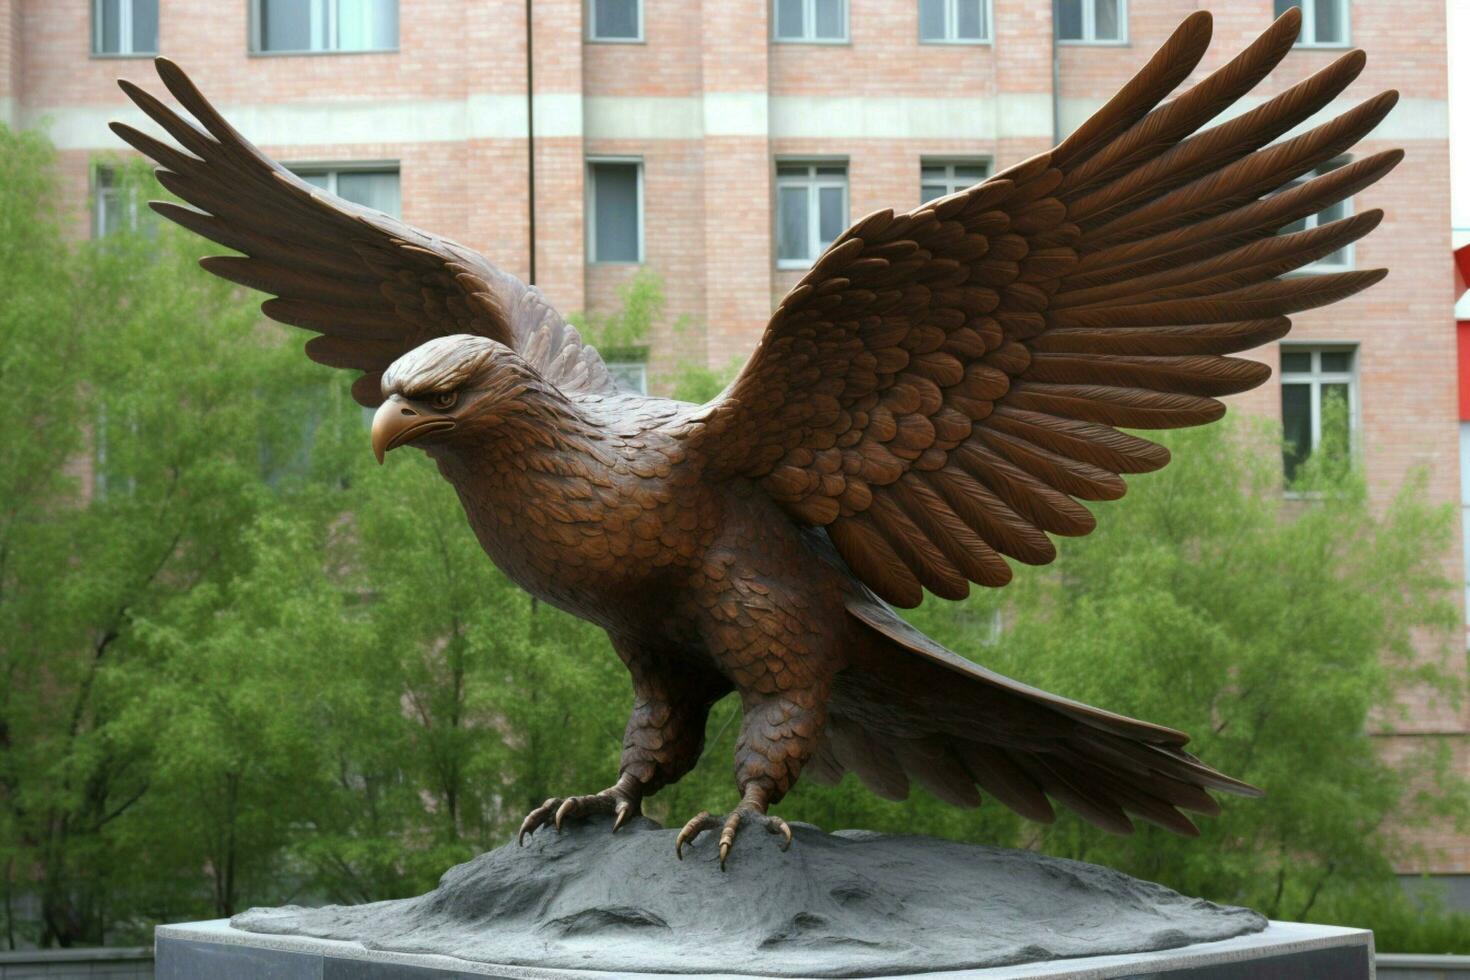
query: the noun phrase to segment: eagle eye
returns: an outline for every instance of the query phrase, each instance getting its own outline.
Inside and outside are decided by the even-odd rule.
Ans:
[[[458,398],[458,391],[444,391],[433,394],[430,401],[434,408],[442,410],[446,410],[453,407],[456,403]]]

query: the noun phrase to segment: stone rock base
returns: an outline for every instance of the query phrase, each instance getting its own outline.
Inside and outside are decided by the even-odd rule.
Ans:
[[[640,818],[612,835],[608,819],[538,832],[519,848],[513,842],[448,871],[434,891],[416,898],[363,905],[249,910],[231,920],[236,930],[357,942],[373,950],[442,955],[465,961],[511,966],[660,973],[737,973],[790,977],[852,977],[1004,966],[1077,957],[1167,950],[1259,932],[1267,922],[1255,912],[1194,899],[1109,869],[1022,851],[918,837],[848,831],[831,834],[799,825],[789,852],[778,851],[777,838],[754,830],[741,835],[725,873],[718,868],[716,835],[706,834],[675,861],[672,831]]]

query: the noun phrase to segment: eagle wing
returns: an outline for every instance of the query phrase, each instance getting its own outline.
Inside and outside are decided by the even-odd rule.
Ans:
[[[351,388],[357,401],[371,408],[381,403],[381,374],[400,355],[432,338],[462,333],[486,336],[514,349],[546,378],[565,390],[611,393],[616,386],[600,357],[533,287],[498,269],[473,250],[314,188],[262,153],[231,126],[176,64],[159,57],[155,66],[166,87],[203,130],[127,80],[118,82],[128,96],[183,148],[175,148],[123,123],[112,122],[113,132],[158,163],[160,184],[194,207],[151,201],[155,212],[241,255],[205,257],[200,265],[223,278],[274,295],[261,306],[267,317],[319,333],[305,344],[308,356],[319,363],[362,371]]]
[[[1050,534],[1086,535],[1095,521],[1079,500],[1114,500],[1126,490],[1120,474],[1153,471],[1168,462],[1166,449],[1114,427],[1165,428],[1209,423],[1225,411],[1216,397],[1256,387],[1270,375],[1265,364],[1226,356],[1277,339],[1290,329],[1287,314],[1340,300],[1382,279],[1384,270],[1284,276],[1361,238],[1382,219],[1377,209],[1287,235],[1279,230],[1375,182],[1401,160],[1401,151],[1376,153],[1284,190],[1290,183],[1349,149],[1387,114],[1398,95],[1387,91],[1298,136],[1275,142],[1332,101],[1363,69],[1364,54],[1354,50],[1280,94],[1209,129],[1200,128],[1244,97],[1291,49],[1301,16],[1294,7],[1234,59],[1170,101],[1162,101],[1196,67],[1210,41],[1211,17],[1193,13],[1131,81],[1061,145],[968,189],[899,215],[888,209],[862,218],[835,241],[779,306],[749,364],[688,435],[710,478],[751,477],[802,523],[823,526],[850,567],[874,591],[897,606],[917,606],[925,590],[960,599],[971,583],[1001,586],[1012,576],[1005,556],[1037,565],[1055,557]]]

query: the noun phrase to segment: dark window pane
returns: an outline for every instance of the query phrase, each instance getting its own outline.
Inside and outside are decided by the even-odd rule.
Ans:
[[[808,191],[806,187],[781,187],[778,194],[778,258],[785,260],[802,260],[811,258],[808,241]]]
[[[607,262],[639,262],[639,221],[637,192],[638,170],[637,164],[605,163],[593,165],[594,189],[594,222],[595,226],[594,261]]]
[[[803,9],[803,0],[777,0],[776,7],[776,34],[777,38],[794,39],[800,39],[805,35]]]
[[[846,33],[843,21],[843,12],[844,0],[815,0],[815,37],[830,40],[842,39]]]
[[[819,231],[821,248],[825,248],[841,234],[847,224],[844,203],[845,191],[839,187],[824,187],[819,189]]]
[[[1300,6],[1300,0],[1274,0],[1274,15],[1278,18],[1291,8]]]
[[[777,177],[788,176],[802,177],[810,174],[810,168],[805,165],[777,165]]]
[[[158,11],[157,0],[131,0],[132,4],[132,53],[152,53],[158,50],[157,36],[158,32]]]
[[[945,39],[945,10],[946,0],[920,0],[919,5],[920,37],[924,40],[932,41]]]
[[[594,37],[601,39],[637,39],[639,35],[639,0],[596,0],[594,7]]]
[[[337,194],[344,199],[397,217],[401,211],[399,173],[392,171],[340,172],[337,179]]]
[[[956,0],[956,35],[959,40],[981,40],[985,35],[983,20],[984,0]]]
[[[1081,40],[1083,36],[1083,19],[1082,6],[1083,0],[1057,0],[1055,9],[1057,37],[1064,40]]]
[[[1285,474],[1289,481],[1295,478],[1297,470],[1311,453],[1311,387],[1305,384],[1282,384],[1282,419],[1284,440],[1283,455]]]
[[[121,16],[120,5],[127,0],[100,0],[95,11],[99,21],[97,53],[112,54],[121,52]]]
[[[1094,0],[1095,6],[1095,16],[1094,20],[1095,40],[1117,40],[1121,38],[1121,27],[1120,6],[1123,0]]]
[[[1281,350],[1281,372],[1309,372],[1311,368],[1311,353],[1302,351],[1291,351]]]
[[[1341,44],[1346,42],[1345,2],[1341,0],[1316,0],[1314,13],[1315,31],[1315,44]]]
[[[1352,360],[1352,351],[1324,351],[1320,353],[1321,367],[1322,372],[1347,372],[1351,370]]]
[[[330,178],[328,174],[324,172],[317,173],[302,173],[296,174],[300,179],[307,183],[324,190],[328,190],[330,186]]]
[[[948,192],[947,186],[943,185],[937,185],[925,184],[921,186],[921,204],[939,197],[945,196]]]
[[[260,0],[260,36],[263,51],[304,51],[312,49],[312,3],[301,0]]]
[[[958,165],[954,168],[955,176],[963,181],[974,182],[981,180],[986,176],[986,167],[983,165]]]
[[[815,168],[816,175],[837,176],[845,176],[846,172],[846,167],[840,164],[832,165],[819,166]]]

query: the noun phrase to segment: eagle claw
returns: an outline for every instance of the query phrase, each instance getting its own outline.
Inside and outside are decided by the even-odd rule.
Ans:
[[[523,846],[526,837],[550,822],[559,834],[564,821],[569,818],[581,818],[607,812],[614,816],[612,831],[616,832],[633,816],[641,814],[641,786],[625,772],[616,784],[596,794],[548,799],[529,813],[522,822],[517,839],[518,845]]]
[[[781,818],[749,805],[743,804],[733,811],[723,820],[703,810],[687,823],[676,838],[676,856],[682,861],[682,849],[685,844],[691,844],[703,831],[721,828],[719,843],[719,855],[721,872],[725,871],[728,857],[741,824],[748,821],[763,825],[769,834],[780,834],[783,838],[780,848],[784,853],[791,846],[793,835],[789,824]]]

